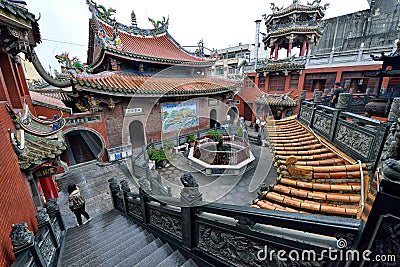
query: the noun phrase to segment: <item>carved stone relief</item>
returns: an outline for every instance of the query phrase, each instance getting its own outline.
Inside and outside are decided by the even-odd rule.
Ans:
[[[374,139],[372,136],[366,134],[359,131],[357,131],[343,124],[339,124],[336,135],[336,140],[345,145],[356,151],[361,155],[366,158],[368,158],[369,153],[371,146],[372,143]]]
[[[176,236],[181,239],[182,239],[182,223],[180,218],[164,213],[159,212],[161,211],[155,210],[150,210],[150,224],[154,225]]]
[[[28,226],[26,222],[23,222],[18,224],[12,225],[12,230],[10,234],[10,236],[13,247],[14,252],[16,252],[26,247],[28,247],[34,244],[34,236],[33,232],[29,231]]]
[[[141,221],[142,219],[142,212],[140,204],[131,202],[132,201],[128,201],[129,216],[130,215],[131,215],[140,219]]]
[[[305,106],[303,106],[301,110],[301,117],[304,121],[309,122],[310,122],[312,115],[312,109],[309,108]]]
[[[54,245],[52,241],[49,233],[47,233],[45,238],[44,239],[40,244],[39,249],[44,260],[48,265],[49,266],[53,254],[55,250],[55,249]]]
[[[332,119],[329,118],[318,113],[316,113],[314,118],[313,127],[315,128],[321,132],[327,135],[329,135],[331,129],[332,123]]]

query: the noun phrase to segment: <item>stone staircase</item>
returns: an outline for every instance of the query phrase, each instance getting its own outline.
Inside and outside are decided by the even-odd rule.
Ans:
[[[72,267],[76,266],[83,267],[101,266],[106,267],[141,266],[145,267],[150,266],[163,266],[167,267],[178,266],[199,266],[191,259],[186,260],[179,251],[174,251],[168,244],[163,242],[115,210],[112,210],[95,218],[90,222],[80,227],[69,228],[66,235],[57,267]]]

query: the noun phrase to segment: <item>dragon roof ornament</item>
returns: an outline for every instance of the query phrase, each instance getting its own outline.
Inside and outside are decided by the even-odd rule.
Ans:
[[[142,29],[138,27],[135,23],[131,26],[124,25],[116,21],[115,18],[110,18],[116,13],[116,9],[111,8],[106,9],[103,5],[99,5],[92,0],[88,0],[85,2],[89,5],[89,9],[92,13],[92,16],[95,21],[98,19],[110,25],[114,28],[114,32],[118,33],[118,30],[127,32],[135,35],[146,36],[155,36],[166,33],[168,29],[169,21],[169,17],[165,18],[164,16],[162,20],[156,20],[149,18],[149,20],[153,25],[154,29]],[[99,23],[97,21],[96,26],[99,27]],[[136,22],[136,15],[135,20]],[[101,27],[100,26],[99,31]]]

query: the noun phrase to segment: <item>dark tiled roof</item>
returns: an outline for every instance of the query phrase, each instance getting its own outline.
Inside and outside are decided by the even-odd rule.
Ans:
[[[305,68],[305,64],[303,63],[283,62],[267,62],[267,63],[257,70],[257,72],[271,72],[288,71],[301,70]]]
[[[31,89],[30,94],[33,102],[37,102],[53,106],[56,108],[66,108],[66,106],[60,99],[50,96],[49,96],[44,93],[43,93],[36,91],[32,91]],[[62,97],[61,93],[59,96]],[[54,96],[57,96],[55,93]]]
[[[219,93],[233,90],[241,85],[241,83],[237,81],[212,78],[185,76],[159,75],[151,76],[139,75],[129,72],[111,72],[98,75],[89,75],[73,78],[74,86],[83,90],[95,92],[103,94],[123,96],[144,95],[171,95],[175,96],[180,95],[201,95]]]
[[[170,37],[168,33],[152,36],[145,36],[137,35],[124,31],[118,30],[118,35],[121,41],[121,48],[117,49],[113,46],[106,46],[102,48],[109,53],[117,54],[117,55],[135,59],[137,60],[152,61],[163,63],[176,64],[211,66],[214,61],[207,59],[196,57],[186,52]],[[99,25],[106,31],[108,36],[113,36],[113,28],[109,25],[99,20]],[[101,58],[102,53],[98,53],[96,60],[92,65],[96,64]],[[96,28],[95,23],[91,23],[92,27]],[[96,29],[94,29],[95,33]]]
[[[351,158],[331,146],[310,132],[293,118],[282,121],[275,121],[279,124],[273,125],[269,124],[266,128],[269,142],[274,154],[280,176],[275,185],[261,193],[261,197],[254,202],[260,208],[293,212],[309,213],[340,216],[357,218],[361,218],[361,176],[359,164],[354,164]],[[364,178],[367,185],[369,178],[365,164],[362,165]]]
[[[297,101],[289,97],[288,95],[284,94],[263,94],[263,96],[257,97],[256,96],[255,102],[256,104],[263,105],[275,106],[284,107],[293,107],[297,106]]]
[[[23,112],[16,114],[7,104],[7,108],[16,125],[17,133],[13,133],[10,129],[10,134],[14,149],[18,156],[19,164],[21,169],[27,169],[33,166],[38,165],[61,154],[66,148],[64,136],[61,129],[65,126],[65,122],[61,115],[54,118],[54,120],[43,120],[33,116],[30,112],[27,104],[25,103]]]

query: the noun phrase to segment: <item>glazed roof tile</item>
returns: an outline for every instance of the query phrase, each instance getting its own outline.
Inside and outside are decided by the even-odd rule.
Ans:
[[[59,99],[52,97],[46,95],[35,91],[30,91],[30,93],[33,103],[37,102],[45,104],[56,107],[57,108],[66,108],[66,105]]]
[[[155,61],[160,63],[179,64],[193,65],[210,66],[212,65],[214,61],[209,59],[194,56],[185,51],[168,33],[152,36],[146,36],[136,35],[122,30],[118,30],[118,35],[121,41],[121,46],[118,50],[112,45],[106,45],[102,48],[107,52],[134,59],[148,61]],[[108,36],[113,36],[113,27],[106,23],[100,20],[98,20],[99,25],[106,31]],[[90,23],[96,32],[97,28],[94,23]],[[101,54],[97,53],[98,57]]]
[[[231,91],[239,87],[241,83],[237,81],[193,76],[189,77],[165,75],[146,76],[128,72],[112,72],[99,75],[94,75],[78,76],[72,79],[75,86],[83,90],[91,91],[103,94],[123,96],[146,95],[151,96],[170,95],[174,96],[185,95],[197,95],[212,94]]]
[[[256,104],[263,105],[275,106],[286,107],[293,107],[297,106],[297,101],[291,98],[286,94],[263,94],[262,96],[258,97],[256,97],[255,102]]]
[[[15,134],[10,128],[9,130],[12,144],[18,157],[19,164],[21,169],[26,169],[40,164],[61,154],[66,148],[64,136],[62,130],[65,125],[65,121],[62,117],[62,114],[56,116],[50,120],[43,120],[36,117],[30,113],[28,105],[25,100],[23,111],[17,114],[13,111],[9,105],[6,106],[15,124],[17,131]]]
[[[283,121],[274,121],[265,127],[267,139],[274,154],[280,177],[274,185],[261,193],[260,198],[255,200],[255,205],[261,208],[276,210],[319,214],[358,218],[362,216],[360,211],[361,195],[361,174],[359,164],[354,164],[350,158],[337,150],[331,148],[292,117]],[[365,164],[362,164],[363,174],[367,182],[369,178]]]

